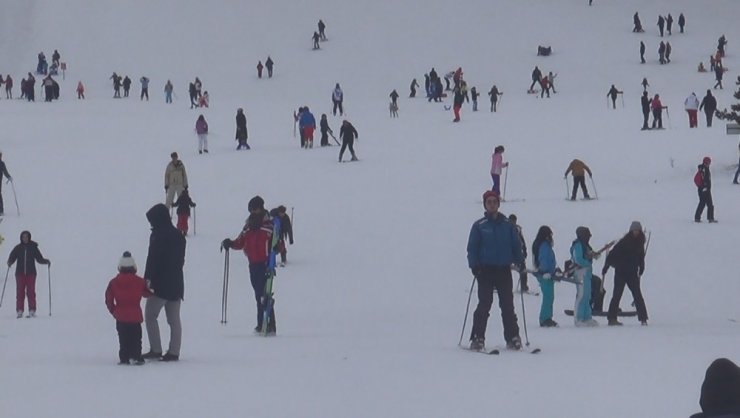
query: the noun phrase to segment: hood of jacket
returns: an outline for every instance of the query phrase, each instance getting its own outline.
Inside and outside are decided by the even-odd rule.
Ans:
[[[165,205],[160,203],[155,205],[147,211],[146,216],[153,230],[164,226],[171,225],[171,219],[169,215],[169,211]]]

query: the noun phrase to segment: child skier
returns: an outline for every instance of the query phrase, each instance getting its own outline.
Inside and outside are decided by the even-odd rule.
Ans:
[[[132,362],[136,365],[142,365],[146,362],[142,356],[142,328],[143,316],[140,304],[142,297],[147,297],[151,294],[144,279],[136,275],[136,264],[130,252],[124,251],[118,265],[118,275],[111,279],[105,292],[105,302],[109,311],[116,320],[116,328],[119,340],[119,365],[128,365]]]
[[[287,262],[287,251],[286,238],[288,239],[290,246],[294,244],[292,227],[290,218],[287,214],[287,210],[285,206],[281,205],[270,211],[270,215],[274,218],[278,218],[280,221],[280,237],[277,246],[277,250],[280,254],[281,258],[280,266],[284,267]]]
[[[185,236],[187,236],[188,228],[189,228],[188,221],[191,214],[190,207],[196,207],[196,204],[192,200],[187,189],[185,189],[180,194],[177,199],[172,205],[177,208],[176,211],[178,217],[177,222],[176,228]]]
[[[16,306],[17,318],[22,318],[24,311],[24,300],[27,295],[29,311],[28,318],[35,317],[37,309],[35,288],[36,278],[36,262],[50,266],[51,262],[43,256],[38,248],[38,244],[31,240],[31,233],[25,229],[20,235],[20,243],[14,247],[9,256],[7,263],[9,268],[17,261],[15,274],[17,287],[16,298]]]

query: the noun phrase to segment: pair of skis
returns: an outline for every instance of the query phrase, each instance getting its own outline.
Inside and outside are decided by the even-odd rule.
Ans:
[[[280,220],[277,216],[272,219],[273,227],[272,236],[267,268],[267,278],[264,289],[262,298],[262,302],[264,306],[261,334],[263,336],[274,335],[276,328],[274,322],[274,312],[273,314],[275,300],[273,290],[273,281],[276,274],[276,250],[280,237]]]

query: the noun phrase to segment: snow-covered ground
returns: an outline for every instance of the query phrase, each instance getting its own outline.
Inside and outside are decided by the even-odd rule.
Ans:
[[[589,8],[586,0],[415,1],[156,1],[2,1],[0,20],[0,73],[14,75],[17,95],[21,77],[35,68],[37,52],[59,50],[68,67],[60,101],[51,104],[0,99],[1,150],[15,183],[22,216],[16,216],[11,187],[4,185],[6,218],[0,229],[6,240],[0,251],[6,255],[26,228],[52,263],[53,316],[48,316],[47,268],[40,268],[38,282],[39,318],[15,320],[12,273],[0,314],[0,409],[2,417],[445,417],[468,416],[541,417],[676,417],[696,412],[704,369],[717,356],[740,360],[740,318],[737,243],[740,188],[730,183],[738,158],[736,137],[725,135],[724,122],[689,130],[682,100],[693,91],[701,98],[714,83],[713,75],[696,73],[698,61],[707,61],[722,33],[728,38],[725,90],[715,90],[720,108],[730,106],[739,67],[738,1],[598,0]],[[558,262],[562,265],[577,225],[591,227],[594,247],[623,235],[635,219],[653,232],[642,285],[651,318],[648,328],[629,318],[621,328],[576,329],[562,310],[572,308],[576,289],[567,283],[556,286],[556,330],[537,327],[539,297],[525,296],[529,340],[544,352],[537,356],[507,352],[497,357],[475,355],[457,348],[471,277],[464,255],[469,226],[482,214],[481,193],[490,186],[490,153],[502,143],[509,167],[506,198],[526,200],[504,204],[501,212],[517,214],[529,246],[540,224],[554,229]],[[103,293],[123,250],[131,250],[143,273],[149,231],[144,212],[164,199],[163,173],[171,151],[178,151],[187,168],[191,194],[197,205],[197,234],[188,238],[183,346],[180,363],[119,367],[114,322],[104,307]],[[266,339],[253,335],[254,305],[245,256],[232,253],[229,324],[219,325],[223,259],[218,243],[241,230],[248,200],[259,193],[268,205],[295,208],[295,245],[289,248],[289,264],[276,278],[278,337]],[[344,87],[347,116],[359,131],[358,164],[337,164],[338,147],[302,151],[292,134],[292,111],[307,104],[317,117],[330,111],[330,93],[336,81]],[[483,93],[477,114],[466,104],[459,125],[441,105],[407,97],[410,82],[434,66],[440,74],[461,66],[468,84]],[[719,225],[695,224],[692,218],[697,199],[692,177],[703,156],[712,156],[713,191]],[[566,202],[563,173],[572,158],[581,158],[593,169],[599,200]],[[644,76],[670,109],[669,130],[641,133],[640,82]],[[687,33],[680,35],[674,21],[672,64],[657,65],[657,14],[686,15]],[[533,66],[557,73],[557,94],[546,100],[525,94]],[[212,99],[209,110],[189,110],[186,84],[199,75]],[[243,106],[248,118],[251,152],[234,152],[234,115]],[[193,126],[201,112],[210,124],[210,155],[197,155]],[[109,76],[114,70],[135,80],[131,99],[113,100]],[[489,345],[503,344],[498,308],[494,306],[486,337]],[[320,17],[327,23],[328,42],[311,52],[311,36]],[[275,77],[258,81],[254,67],[269,54],[275,61]],[[489,113],[486,93],[494,82],[504,93],[499,113]],[[612,83],[624,92],[624,107],[607,110],[605,94]],[[399,119],[388,118],[388,95],[394,87],[401,94]],[[152,80],[150,102],[138,101],[138,80],[144,74]],[[175,84],[176,103],[166,106],[161,88],[168,78]],[[78,102],[73,96],[78,79],[86,84],[88,100]],[[639,11],[646,33],[631,33],[633,12]],[[639,65],[639,40],[646,42],[648,64]],[[537,45],[552,45],[552,57],[536,57]],[[342,118],[329,116],[336,133]],[[606,279],[609,301],[613,276]],[[522,327],[522,306],[515,298]]]

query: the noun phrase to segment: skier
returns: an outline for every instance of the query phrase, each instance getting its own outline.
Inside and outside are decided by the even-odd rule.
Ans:
[[[671,62],[670,57],[671,51],[672,53],[672,48],[670,42],[666,42],[665,47],[665,59],[666,63],[670,63]]]
[[[573,159],[567,168],[563,178],[567,178],[568,174],[572,172],[573,180],[573,186],[570,200],[575,201],[579,184],[586,200],[591,199],[588,192],[585,181],[585,174],[588,173],[589,177],[592,177],[592,173],[589,167],[582,161],[578,159]]]
[[[397,100],[399,96],[399,95],[395,89],[390,93],[389,97],[391,98],[391,102],[392,104],[397,106]]]
[[[335,87],[332,93],[333,111],[333,115],[336,116],[338,108],[340,116],[343,116],[343,92],[339,84],[340,83],[336,83]]]
[[[685,99],[684,106],[685,104],[685,109],[688,113],[689,123],[690,128],[695,128],[698,126],[697,117],[697,112],[700,105],[699,101],[694,92],[693,92]]]
[[[187,236],[189,225],[189,220],[191,213],[191,207],[193,208],[197,206],[192,200],[189,194],[188,190],[183,190],[183,192],[179,195],[177,200],[172,205],[176,207],[177,221],[176,228],[185,236]]]
[[[208,142],[207,138],[208,134],[208,124],[205,119],[201,113],[197,119],[195,126],[195,130],[198,137],[198,154],[208,153]]]
[[[460,122],[460,113],[462,106],[464,102],[468,97],[466,89],[466,84],[463,82],[456,85],[453,90],[454,94],[453,99],[453,110],[455,118],[454,117],[453,122]]]
[[[268,72],[268,78],[272,78],[273,74],[274,61],[272,60],[270,56],[269,55],[265,63],[265,66]]]
[[[554,286],[553,277],[556,273],[556,268],[557,264],[553,248],[553,232],[549,226],[543,225],[539,229],[532,246],[532,252],[534,259],[535,276],[539,283],[542,294],[542,299],[539,317],[539,322],[541,327],[556,327],[559,325],[553,319]]]
[[[147,76],[142,76],[140,79],[141,87],[141,91],[140,100],[143,100],[146,95],[147,102],[149,99],[148,89],[149,81],[150,81]]]
[[[320,40],[320,36],[318,32],[314,32],[313,36],[312,34],[313,44],[313,50],[317,50],[320,49],[319,40]]]
[[[284,267],[287,262],[287,251],[286,238],[291,246],[294,244],[292,227],[290,218],[287,214],[287,210],[285,206],[281,205],[270,211],[270,215],[274,218],[278,218],[280,222],[280,235],[276,250],[280,254],[281,258],[280,267]]]
[[[542,78],[542,74],[540,70],[536,65],[534,69],[532,72],[531,79],[532,77],[532,82],[528,90],[528,93],[535,93],[534,89],[535,83],[540,83],[540,79]]]
[[[490,97],[491,106],[490,109],[491,112],[496,112],[497,110],[497,104],[499,97],[503,95],[503,92],[499,92],[499,91],[496,85],[494,85],[488,93]]]
[[[660,15],[658,16],[657,25],[658,27],[660,32],[660,36],[663,37],[664,35],[664,29],[665,21],[662,15]]]
[[[166,103],[170,103],[171,105],[172,101],[173,89],[174,89],[173,85],[169,79],[168,78],[167,82],[164,87],[164,91],[166,96]]]
[[[248,206],[249,215],[242,230],[236,239],[232,240],[227,238],[222,241],[222,248],[227,249],[241,249],[248,259],[250,279],[255,297],[257,309],[257,325],[254,329],[255,334],[261,332],[262,328],[265,305],[265,285],[267,281],[267,266],[273,231],[273,224],[269,214],[264,207],[264,200],[259,196],[255,196],[249,201]],[[274,308],[271,313],[268,325],[268,334],[274,335],[276,331]]]
[[[143,316],[140,304],[142,298],[149,297],[150,293],[144,279],[136,275],[137,269],[136,263],[129,251],[125,251],[119,261],[118,266],[118,274],[110,280],[105,292],[105,302],[108,310],[116,320],[116,326],[119,342],[119,365],[128,365],[132,362],[136,365],[142,365],[146,363],[142,355],[142,328]]]
[[[520,289],[521,293],[529,293],[530,290],[528,286],[527,279],[526,262],[527,254],[526,243],[523,235],[521,226],[517,224],[517,216],[514,214],[509,214],[508,219],[514,226],[519,240],[521,244],[521,250],[523,261],[522,263],[516,266],[519,271],[519,281]]]
[[[652,130],[656,128],[656,122],[657,124],[657,129],[663,129],[662,122],[662,110],[667,108],[667,106],[663,106],[661,102],[658,94],[655,94],[653,98],[650,102],[653,116]]]
[[[124,89],[124,97],[129,97],[129,92],[132,81],[127,75],[123,78],[122,85]]]
[[[479,92],[478,94],[476,87],[472,87],[470,92],[473,105],[472,110],[474,112],[478,111],[478,102],[477,100],[480,94]]]
[[[614,289],[608,312],[608,326],[619,326],[623,325],[617,318],[619,310],[619,304],[626,284],[632,294],[638,315],[638,319],[642,325],[647,325],[648,316],[645,303],[640,288],[640,280],[645,268],[645,235],[639,221],[633,221],[630,226],[629,231],[611,250],[607,255],[602,271],[602,277],[605,277],[610,267],[614,267],[615,271],[614,280]]]
[[[145,320],[150,349],[147,353],[142,356],[146,359],[156,359],[167,362],[179,360],[182,336],[182,328],[180,314],[181,303],[184,297],[184,279],[183,271],[186,249],[186,241],[182,233],[173,226],[166,206],[160,203],[155,205],[147,211],[146,217],[151,226],[151,231],[144,277],[153,294],[147,299],[145,306]],[[168,350],[163,355],[158,318],[161,308],[165,309],[166,318],[170,329],[170,338]]]
[[[236,116],[236,131],[235,138],[238,142],[236,150],[245,149],[249,151],[250,147],[247,143],[248,136],[247,125],[247,121],[242,108],[238,108]]]
[[[315,118],[306,105],[301,113],[300,120],[300,124],[302,127],[304,142],[304,149],[313,148],[313,134],[316,126]]]
[[[6,80],[5,78],[5,83],[6,99],[10,99],[14,98],[12,96],[13,80],[10,75],[7,75]]]
[[[410,86],[410,93],[409,97],[413,99],[416,95],[416,88],[420,87],[416,79],[417,78],[414,78]]]
[[[634,26],[632,32],[639,33],[644,32],[644,30],[642,27],[638,12],[634,12],[636,13],[633,16],[633,22]]]
[[[258,78],[262,79],[262,71],[264,67],[261,61],[262,60],[258,61],[258,64],[256,68],[257,68]]]
[[[333,132],[328,124],[327,115],[322,113],[320,120],[320,127],[321,137],[320,144],[322,147],[331,145],[328,140],[328,135],[330,132],[333,136]]]
[[[189,83],[189,93],[191,109],[198,106],[197,105],[197,101],[196,103],[197,97],[197,92],[196,90],[195,85],[193,82]]]
[[[505,151],[504,145],[499,145],[494,148],[494,152],[492,155],[492,163],[490,172],[491,174],[493,184],[492,191],[495,192],[497,197],[501,195],[500,186],[500,178],[503,168],[508,167],[509,163],[508,162],[504,163],[503,160],[503,154]]]
[[[678,24],[680,29],[680,33],[684,33],[685,19],[685,18],[682,12],[679,16],[678,20]]]
[[[344,120],[340,129],[340,137],[342,144],[339,155],[339,161],[341,164],[344,151],[348,147],[352,157],[350,161],[358,161],[353,146],[355,139],[359,137],[358,133],[354,126],[347,120]]]
[[[734,176],[733,184],[739,184],[738,182],[738,178],[740,175],[740,161],[739,159],[738,167]],[[740,142],[738,145],[739,150],[740,152]]]
[[[666,29],[668,33],[668,35],[672,35],[672,30],[673,18],[671,14],[669,13],[666,18]]]
[[[698,223],[701,222],[701,217],[705,207],[707,208],[707,214],[708,222],[713,223],[717,222],[714,216],[714,208],[711,190],[711,175],[709,168],[712,159],[708,156],[703,158],[702,164],[698,165],[698,169],[694,179],[695,184],[698,190],[699,202],[695,212],[694,220]]]
[[[644,56],[646,49],[645,45],[643,41],[640,41],[640,56],[641,62],[642,64],[646,63],[645,57]]]
[[[166,207],[171,208],[176,194],[178,198],[182,191],[188,189],[188,183],[186,170],[181,160],[179,160],[177,152],[171,152],[171,160],[166,167],[164,179],[164,186],[166,193]]]
[[[591,297],[592,277],[592,266],[593,260],[598,258],[600,254],[594,252],[589,243],[591,236],[590,230],[586,227],[580,225],[576,230],[576,238],[572,243],[570,250],[571,259],[575,266],[574,274],[577,282],[577,291],[574,310],[574,322],[577,327],[586,326],[597,326],[600,324],[596,320],[592,318],[592,310],[590,302]]]
[[[42,255],[36,242],[31,240],[31,233],[25,229],[20,235],[20,243],[16,245],[10,253],[7,261],[8,269],[17,261],[15,275],[17,288],[16,295],[16,308],[17,318],[22,318],[24,311],[24,301],[27,296],[29,312],[28,317],[31,318],[35,317],[37,308],[35,288],[36,278],[37,273],[35,263],[50,266],[51,262]]]
[[[483,195],[485,212],[484,217],[473,223],[470,232],[467,247],[468,266],[478,283],[478,304],[474,313],[470,342],[470,350],[482,350],[485,346],[485,336],[489,314],[493,300],[494,288],[498,294],[507,349],[521,350],[521,341],[513,299],[512,265],[519,266],[524,260],[521,253],[521,246],[514,227],[498,210],[500,203],[498,195],[492,191],[486,191]]]
[[[7,180],[6,182],[12,182],[13,180],[8,171],[5,163],[2,159],[2,153],[0,150],[0,216],[4,216],[4,205],[2,195],[2,179],[4,175]]]
[[[78,100],[81,99],[85,99],[84,92],[84,86],[82,82],[78,80],[78,84],[76,90],[78,96]]]
[[[613,105],[613,109],[616,109],[616,100],[619,94],[622,94],[623,92],[618,90],[615,86],[616,85],[612,84],[610,89],[607,94],[607,97],[610,97]]]
[[[703,109],[705,114],[707,127],[711,127],[714,114],[717,108],[717,103],[716,99],[708,88],[706,96],[702,100],[700,105],[699,110]]]
[[[662,40],[659,45],[658,51],[659,57],[659,63],[661,64],[665,64],[666,62],[665,58],[666,46],[665,44]]]
[[[701,387],[701,394],[699,402],[703,413],[698,413],[691,416],[691,418],[735,418],[740,417],[740,399],[737,395],[740,391],[740,368],[730,360],[726,358],[718,358],[712,362],[706,371],[705,377]]]
[[[327,40],[326,36],[325,31],[326,26],[324,22],[320,19],[318,23],[318,27],[320,38],[322,41],[326,41]]]
[[[713,88],[715,89],[719,86],[720,89],[723,89],[722,82],[723,77],[724,69],[720,61],[715,66],[715,74],[716,82]]]

